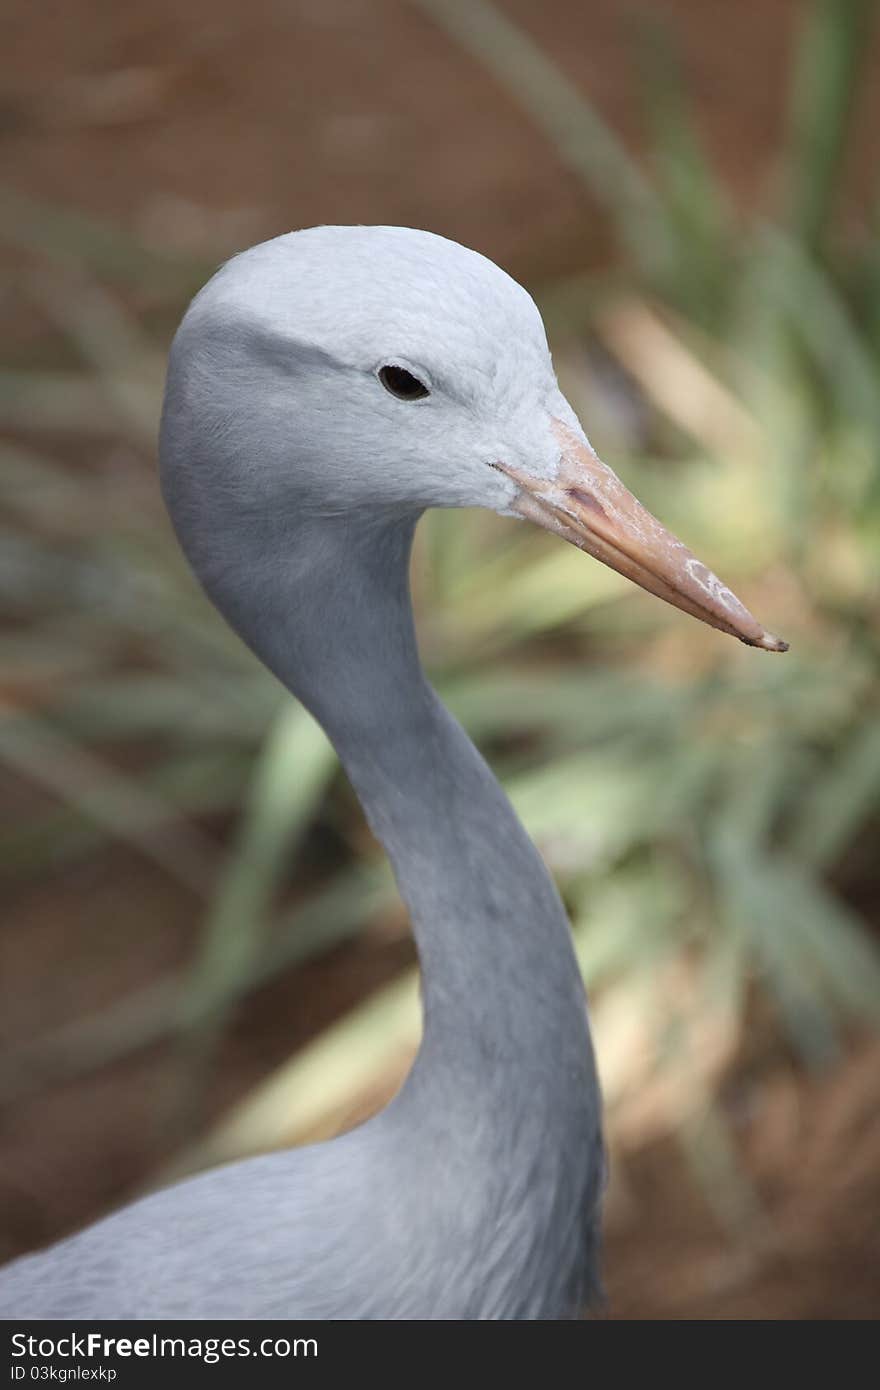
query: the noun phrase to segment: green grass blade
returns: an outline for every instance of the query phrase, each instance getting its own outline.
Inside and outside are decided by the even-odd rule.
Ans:
[[[581,181],[590,193],[612,216],[619,239],[640,267],[650,273],[663,260],[668,235],[667,224],[655,193],[626,148],[579,89],[542,50],[534,39],[489,0],[411,0],[487,70],[548,138],[560,159]]]
[[[876,13],[875,0],[812,0],[801,26],[790,91],[789,142],[786,164],[790,225],[797,239],[808,249],[817,253],[823,245],[833,214],[855,100],[865,62],[870,52],[869,38]]]
[[[69,740],[45,724],[23,715],[0,720],[0,761],[76,808],[83,817],[99,826],[105,833],[130,845],[203,898],[211,892],[216,874],[216,850],[195,826],[184,821],[172,806],[86,749]]]
[[[238,834],[205,928],[201,952],[192,975],[187,1005],[194,1027],[203,1027],[208,1019],[216,1026],[226,1006],[236,997],[241,979],[246,978],[262,945],[271,900],[282,875],[292,862],[297,844],[316,809],[337,766],[336,756],[323,731],[301,705],[286,703],[264,745],[253,776]]]
[[[816,775],[800,802],[787,841],[791,853],[800,861],[818,870],[831,869],[870,817],[880,815],[880,723],[872,721],[857,728],[836,752],[829,765]]]

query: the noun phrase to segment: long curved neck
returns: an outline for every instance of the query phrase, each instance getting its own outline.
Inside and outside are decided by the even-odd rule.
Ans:
[[[422,970],[425,1032],[419,1071],[493,1075],[499,1085],[536,1086],[542,1067],[569,1077],[575,1087],[591,1084],[592,1064],[584,1000],[565,913],[548,872],[487,765],[428,684],[419,661],[408,584],[409,557],[416,516],[394,518],[299,520],[292,538],[289,523],[264,522],[265,534],[248,533],[248,554],[226,556],[218,581],[201,574],[216,602],[254,650],[315,715],[334,744],[375,834],[385,846],[413,923]],[[247,574],[247,586],[227,587],[222,575]]]

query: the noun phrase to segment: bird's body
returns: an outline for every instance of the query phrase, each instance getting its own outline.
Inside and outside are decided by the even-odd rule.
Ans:
[[[251,647],[323,724],[389,858],[413,922],[422,974],[425,1037],[412,1070],[396,1100],[367,1124],[329,1143],[234,1164],[147,1197],[59,1245],[0,1271],[0,1316],[77,1317],[559,1318],[579,1316],[598,1288],[598,1206],[603,1177],[599,1094],[581,984],[566,917],[552,880],[489,768],[430,688],[419,661],[407,581],[414,524],[425,507],[481,505],[534,517],[698,616],[761,646],[774,642],[699,563],[652,520],[594,457],[555,381],[538,312],[524,291],[483,257],[429,234],[392,228],[323,228],[279,238],[234,260],[193,303],[173,348],[162,434],[163,490],[184,548],[208,594]]]

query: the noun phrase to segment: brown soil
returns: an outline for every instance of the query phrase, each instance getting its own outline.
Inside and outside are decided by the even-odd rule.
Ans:
[[[525,278],[551,275],[593,259],[605,249],[599,209],[518,107],[410,0],[252,0],[246,7],[229,0],[157,0],[147,8],[97,0],[35,6],[27,0],[8,0],[0,24],[7,62],[0,99],[3,181],[17,190],[120,222],[158,245],[184,244],[221,253],[294,227],[323,222],[389,222],[430,228],[482,249]],[[507,12],[530,30],[633,149],[643,136],[643,103],[635,54],[647,18],[675,34],[707,150],[742,198],[756,200],[772,181],[795,24],[803,9],[793,0],[661,0],[639,7],[614,0],[552,0],[539,6],[508,0]],[[867,82],[860,125],[867,136],[880,117],[880,84]],[[873,182],[873,152],[866,137],[851,162],[857,182]]]

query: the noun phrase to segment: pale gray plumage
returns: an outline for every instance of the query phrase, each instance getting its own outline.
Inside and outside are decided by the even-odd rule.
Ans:
[[[552,481],[560,464],[554,419],[584,438],[556,384],[539,315],[527,293],[485,258],[431,234],[400,228],[318,228],[281,237],[231,260],[192,302],[172,349],[160,448],[163,492],[184,549],[208,594],[248,644],[323,724],[390,859],[412,920],[421,962],[425,1021],[424,1042],[401,1093],[377,1118],[330,1143],[252,1160],[208,1173],[143,1199],[43,1253],[15,1262],[0,1274],[0,1315],[42,1317],[560,1318],[577,1316],[597,1292],[598,1205],[603,1169],[598,1092],[585,1005],[566,917],[551,878],[485,763],[428,685],[417,655],[408,584],[410,546],[418,516],[428,506],[483,506],[511,514],[518,489],[498,460]],[[401,364],[431,387],[426,400],[401,401],[384,390],[375,373],[385,363]]]

